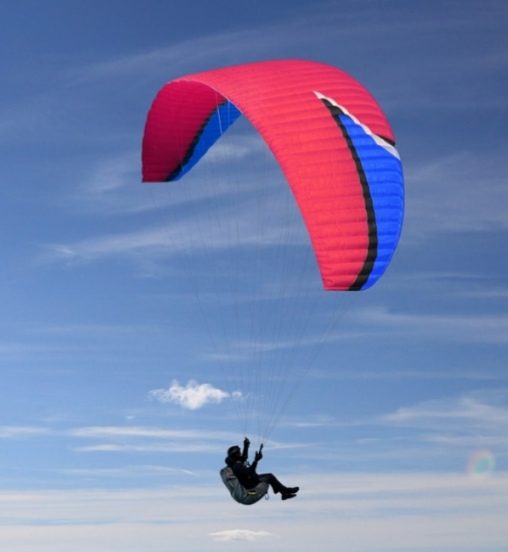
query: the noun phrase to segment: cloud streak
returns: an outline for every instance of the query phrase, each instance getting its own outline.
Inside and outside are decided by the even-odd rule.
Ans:
[[[313,10],[304,10],[300,7],[299,12],[291,17],[285,17],[282,22],[266,24],[258,27],[212,34],[181,41],[162,48],[154,49],[87,65],[68,73],[71,81],[78,85],[88,82],[113,79],[160,75],[162,67],[171,67],[166,76],[168,80],[178,77],[183,72],[187,73],[199,70],[218,59],[223,60],[223,64],[238,63],[237,59],[255,61],[267,56],[282,43],[287,47],[320,44],[324,34],[333,32],[336,28],[333,12],[329,12],[329,17],[324,17]],[[345,26],[344,31],[353,34],[353,30]],[[363,29],[358,21],[357,29]]]
[[[486,152],[462,151],[451,153],[443,157],[426,160],[425,164],[414,167],[410,165],[407,172],[407,181],[408,191],[406,217],[405,239],[414,240],[451,232],[482,232],[508,229],[508,221],[504,207],[508,202],[508,191],[503,174],[500,170],[506,157],[506,152],[501,147]]]
[[[252,542],[262,538],[270,537],[272,534],[266,531],[255,531],[244,529],[235,529],[233,530],[226,530],[210,533],[211,538],[218,542],[245,541]]]
[[[235,131],[234,137],[230,138],[231,130],[214,145],[201,163],[208,168],[199,171],[199,166],[187,177],[187,181],[196,180],[195,185],[188,185],[184,194],[179,188],[179,183],[141,184],[140,152],[136,150],[112,154],[108,157],[97,159],[91,169],[85,169],[80,183],[73,187],[69,196],[74,203],[74,209],[80,212],[84,210],[96,215],[132,215],[147,212],[157,212],[184,205],[241,192],[242,188],[252,187],[250,180],[256,177],[250,170],[242,171],[242,164],[251,167],[270,157],[267,147],[258,134],[253,131],[249,132]],[[232,186],[230,177],[224,177],[228,170],[237,172],[237,181],[244,185]],[[199,172],[201,176],[193,178],[195,172]],[[199,182],[203,177],[203,172],[207,175],[203,182]]]
[[[431,338],[450,342],[450,340],[469,343],[474,342],[478,343],[503,344],[508,344],[508,316],[504,314],[480,314],[476,313],[462,314],[437,313],[431,314],[393,312],[383,307],[368,309],[357,309],[349,314],[350,319],[360,324],[370,324],[369,332],[397,337],[404,335],[423,340]]]
[[[7,426],[3,425],[5,426],[0,426],[0,439],[24,439],[43,436],[46,436],[52,433],[51,429],[45,427],[29,426]]]
[[[421,403],[412,407],[401,407],[396,411],[381,418],[382,422],[399,426],[426,427],[441,429],[449,427],[466,430],[466,428],[490,432],[494,432],[508,428],[508,408],[504,405],[489,403],[474,395],[467,395],[451,400],[434,400]]]
[[[508,536],[505,522],[507,511],[508,475],[500,474],[482,481],[474,481],[463,475],[440,475],[424,473],[358,474],[330,472],[301,478],[302,492],[286,513],[280,511],[281,503],[273,500],[257,508],[255,518],[232,502],[225,490],[208,483],[189,489],[180,485],[168,488],[101,491],[96,489],[0,491],[1,524],[0,545],[7,549],[22,545],[47,552],[71,542],[74,551],[99,550],[112,541],[125,552],[134,552],[144,549],[162,550],[161,543],[178,542],[181,552],[196,550],[219,550],[228,542],[255,542],[258,550],[271,551],[280,542],[295,552],[307,552],[312,542],[324,550],[331,550],[326,543],[335,542],[339,533],[348,550],[378,552],[380,539],[389,544],[390,550],[412,550],[416,540],[422,550],[479,550],[483,548],[501,549]],[[291,515],[291,524],[284,521],[285,515]],[[196,517],[200,520],[199,531],[195,524]]]

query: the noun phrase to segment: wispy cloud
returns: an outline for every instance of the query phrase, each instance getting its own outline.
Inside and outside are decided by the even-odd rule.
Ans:
[[[1,522],[0,544],[6,549],[19,542],[45,552],[55,549],[55,544],[71,542],[76,551],[104,548],[104,542],[112,542],[126,552],[135,552],[147,548],[160,549],[160,543],[179,542],[179,550],[187,551],[209,549],[213,540],[225,538],[217,544],[224,546],[227,539],[254,537],[257,549],[269,551],[275,548],[274,543],[282,543],[295,552],[307,552],[311,543],[323,550],[332,550],[328,543],[337,543],[337,533],[350,550],[378,551],[380,539],[390,545],[390,550],[412,550],[416,541],[422,550],[502,549],[508,537],[506,526],[508,477],[500,473],[481,481],[473,481],[464,474],[394,473],[367,473],[359,474],[330,472],[317,475],[300,476],[301,492],[291,505],[272,500],[256,508],[255,517],[232,501],[225,490],[217,487],[217,477],[191,489],[181,485],[154,489],[128,489],[107,491],[94,489],[7,491],[0,492]],[[291,516],[291,523],[281,522],[281,517]],[[200,521],[199,530],[194,529],[197,517]]]
[[[142,444],[134,443],[104,443],[89,445],[77,446],[72,449],[78,452],[89,453],[162,453],[185,454],[212,453],[217,453],[222,452],[222,448],[220,448],[216,445],[212,445],[209,443],[162,443],[158,442]]]
[[[0,439],[20,439],[37,437],[44,436],[51,434],[52,430],[50,428],[34,426],[7,426],[3,425],[5,426],[0,426]]]
[[[469,455],[480,448],[491,449],[500,459],[508,456],[508,406],[506,389],[499,389],[495,392],[477,391],[458,396],[454,395],[401,406],[395,410],[375,415],[360,415],[355,418],[345,419],[319,415],[309,416],[301,420],[289,418],[281,421],[281,426],[289,429],[326,428],[332,437],[326,445],[316,442],[309,448],[298,451],[299,458],[319,459],[322,464],[328,462],[360,463],[384,465],[412,466],[418,469],[434,468],[438,465],[466,465]],[[343,441],[339,438],[340,434],[352,436]]]
[[[255,541],[259,539],[272,536],[272,534],[266,531],[256,531],[244,529],[234,529],[232,530],[226,530],[210,533],[211,538],[218,542],[243,541]]]
[[[456,399],[440,400],[432,400],[410,407],[401,407],[396,411],[383,417],[381,421],[394,425],[418,427],[429,427],[440,429],[451,427],[463,430],[467,428],[475,430],[481,429],[485,431],[494,432],[508,428],[508,409],[506,405],[489,403],[475,396],[463,396]]]
[[[433,11],[422,6],[416,10],[396,4],[388,7],[381,12],[365,4],[351,5],[345,10],[329,1],[318,9],[301,7],[277,21],[230,32],[219,32],[112,59],[99,61],[71,70],[68,79],[75,85],[129,78],[144,79],[157,77],[160,83],[161,68],[168,68],[162,78],[170,80],[179,76],[211,67],[245,62],[276,57],[330,58],[329,54],[323,51],[323,43],[329,40],[341,46],[343,53],[343,64],[360,72],[368,70],[372,63],[379,62],[383,71],[373,71],[370,80],[379,87],[386,105],[392,110],[403,109],[432,109],[463,110],[475,108],[492,109],[504,109],[503,94],[485,96],[483,83],[487,79],[493,79],[507,68],[508,62],[507,55],[498,48],[484,44],[465,55],[463,48],[451,48],[444,57],[437,55],[441,36],[454,36],[458,33],[502,35],[500,23],[505,16],[505,10],[497,6],[488,17],[472,17],[470,9],[459,13],[445,8],[438,25]],[[387,36],[396,36],[408,47],[399,51],[394,50]],[[373,60],[371,46],[375,42],[378,56]],[[354,40],[354,57],[348,53]],[[414,63],[408,63],[408,56],[414,59]]]
[[[98,235],[76,242],[45,244],[42,259],[47,262],[89,262],[117,257],[121,257],[146,263],[147,259],[155,259],[184,253],[188,255],[202,251],[214,252],[239,250],[237,248],[263,248],[281,246],[307,246],[308,238],[289,191],[274,184],[255,189],[255,201],[252,196],[253,188],[247,185],[232,187],[230,183],[215,186],[211,186],[199,188],[189,186],[184,190],[175,190],[166,216],[167,222],[156,225],[152,224],[136,230]],[[150,197],[151,209],[160,208],[162,204]],[[186,201],[185,219],[181,217],[183,210],[178,205]],[[186,194],[186,189],[197,190],[197,193]],[[146,195],[150,196],[150,190],[145,188]],[[150,201],[147,197],[142,204]],[[213,204],[208,202],[213,197]],[[242,176],[236,176],[242,181]]]
[[[399,292],[413,292],[417,289],[420,295],[435,292],[441,295],[445,289],[448,296],[461,298],[502,300],[508,298],[508,289],[503,273],[482,273],[479,266],[477,272],[473,269],[467,270],[455,270],[451,269],[435,270],[429,265],[428,270],[423,269],[416,272],[390,273],[390,276],[383,280],[383,288]]]
[[[49,125],[52,118],[53,109],[51,97],[39,94],[21,103],[16,102],[4,103],[0,109],[0,142],[8,141],[10,144],[17,141],[24,143],[40,139],[40,129]]]
[[[292,338],[283,338],[275,339],[268,337],[257,341],[239,341],[230,345],[230,352],[238,358],[245,358],[260,351],[266,352],[282,350],[313,348],[326,344],[359,341],[368,336],[370,340],[377,338],[400,340],[401,336],[410,337],[414,343],[428,340],[461,343],[508,344],[508,315],[473,312],[469,313],[445,313],[397,312],[383,306],[373,306],[368,308],[362,307],[347,310],[343,315],[347,322],[338,321],[331,317],[313,321],[303,334],[299,336],[296,330]],[[367,370],[352,376],[359,378],[377,377]],[[400,371],[400,375],[417,376],[414,371],[409,369]],[[470,374],[474,378],[489,378],[493,374]],[[391,372],[388,377],[397,376],[396,372]],[[349,372],[344,368],[343,374],[347,377]],[[426,377],[422,372],[419,377]],[[469,372],[463,372],[466,377]]]
[[[245,165],[249,168],[260,163],[270,155],[266,146],[257,133],[238,131],[231,140],[228,133],[219,140],[206,155],[202,162],[203,168],[195,179],[187,177],[185,193],[180,192],[181,183],[142,184],[140,151],[129,151],[112,154],[108,157],[94,159],[90,168],[83,169],[81,177],[68,193],[68,197],[74,202],[74,209],[81,212],[85,210],[96,215],[122,215],[164,210],[213,198],[217,199],[230,196],[252,187],[251,179],[257,178],[249,169],[242,171],[242,161],[251,158]],[[229,173],[236,170],[236,186],[232,185]],[[192,185],[193,180],[198,181]]]
[[[495,149],[487,152],[476,152],[472,151],[456,152],[437,159],[428,160],[418,166],[409,168],[407,175],[408,188],[405,235],[406,239],[422,238],[446,232],[470,232],[496,230],[507,230],[508,220],[504,207],[508,202],[508,191],[503,173],[500,169],[506,157],[506,152],[501,149]]]
[[[48,259],[70,262],[88,262],[113,256],[134,256],[141,252],[150,253],[170,252],[181,248],[174,242],[178,233],[165,226],[146,230],[117,234],[112,234],[73,243],[49,244],[45,246],[48,253],[44,256]]]
[[[179,476],[184,475],[194,476],[197,474],[190,470],[157,465],[146,465],[131,465],[112,468],[75,468],[63,469],[61,473],[65,475],[92,478],[117,478],[119,479],[157,477],[168,475],[175,475]]]
[[[215,441],[230,440],[234,434],[229,432],[206,431],[200,430],[174,429],[170,429],[154,427],[130,426],[87,426],[67,430],[67,434],[75,437],[88,438],[107,438],[116,437],[139,438],[166,439],[189,440],[204,440]]]
[[[235,432],[179,429],[170,429],[147,426],[89,426],[87,427],[77,427],[63,431],[62,434],[75,439],[86,439],[93,442],[89,445],[73,444],[73,449],[79,452],[89,453],[93,452],[134,453],[208,453],[216,455],[222,453],[227,443],[233,442],[238,438]]]
[[[504,314],[481,314],[476,313],[460,314],[439,313],[431,314],[393,312],[383,307],[378,307],[370,309],[358,309],[348,315],[354,323],[370,324],[369,332],[393,336],[410,335],[414,338],[423,339],[431,338],[441,340],[465,342],[495,343],[504,344],[508,343],[508,316]]]
[[[337,23],[330,20],[335,18],[332,10],[327,18],[312,9],[301,9],[277,23],[266,23],[257,27],[227,32],[219,32],[186,40],[163,47],[95,63],[72,70],[69,75],[75,84],[81,85],[85,82],[125,77],[130,78],[151,75],[161,75],[161,68],[171,68],[165,76],[168,80],[180,76],[182,72],[187,73],[200,70],[221,59],[223,65],[257,60],[269,57],[275,51],[280,51],[280,44],[290,50],[292,46],[299,46],[303,52],[306,45],[317,45],[323,40],[323,35],[335,31]],[[353,30],[345,27],[343,33],[353,34]],[[361,28],[360,20],[356,28]]]

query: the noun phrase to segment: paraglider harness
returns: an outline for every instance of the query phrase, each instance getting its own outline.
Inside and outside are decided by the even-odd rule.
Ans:
[[[268,482],[261,481],[253,489],[247,489],[241,485],[238,479],[234,473],[231,467],[227,466],[220,470],[221,479],[235,501],[241,504],[250,505],[257,502],[267,494],[269,486]]]
[[[255,503],[265,496],[268,498],[268,493],[269,483],[265,481],[261,481],[254,487],[250,489],[246,489],[240,482],[230,466],[226,466],[220,470],[221,479],[235,501],[241,504],[250,505]]]

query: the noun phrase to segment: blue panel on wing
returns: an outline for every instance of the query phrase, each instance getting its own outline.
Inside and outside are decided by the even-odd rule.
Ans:
[[[190,148],[185,161],[176,175],[171,178],[173,181],[179,179],[191,169],[226,130],[237,120],[241,113],[231,102],[225,101],[213,111],[209,118],[204,123],[203,127]]]
[[[377,234],[377,253],[367,281],[362,285],[362,289],[366,289],[372,286],[383,273],[389,263],[399,239],[402,227],[404,198],[404,190],[402,166],[394,147],[375,136],[365,127],[351,117],[342,113],[339,117],[343,128],[347,131],[348,137],[363,171],[363,177],[367,184],[372,203],[375,222],[372,226],[376,228]]]

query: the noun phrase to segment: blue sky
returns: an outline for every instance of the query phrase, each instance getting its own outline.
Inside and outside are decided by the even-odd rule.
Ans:
[[[248,551],[421,552],[500,552],[506,550],[508,503],[508,317],[506,180],[507,5],[501,1],[417,1],[271,2],[264,8],[252,2],[5,1],[0,22],[2,87],[0,106],[2,268],[0,272],[0,546],[11,552],[158,551],[213,552],[243,547]],[[392,122],[405,171],[407,199],[403,235],[392,265],[375,288],[360,294],[321,294],[310,254],[279,170],[250,126],[240,121],[185,179],[175,185],[140,184],[140,145],[146,113],[156,92],[166,81],[197,70],[270,58],[309,58],[348,70],[374,94]],[[244,404],[234,392],[265,394],[281,382],[281,393],[295,392],[266,443],[263,468],[303,488],[297,499],[284,503],[274,499],[244,509],[230,500],[217,477],[227,446],[242,439],[247,428],[257,446],[256,428],[244,426]],[[202,255],[202,237],[228,241],[236,228],[232,213],[241,213],[242,225],[250,228],[254,186],[263,213],[262,232],[243,234],[229,257],[221,249]],[[288,229],[286,254],[273,256],[281,225]],[[249,381],[253,353],[265,378]],[[310,301],[313,306],[309,326],[300,323]],[[284,277],[284,287],[265,285]],[[236,281],[225,284],[233,266]],[[215,216],[224,224],[211,228]],[[241,308],[230,306],[233,294]]]

